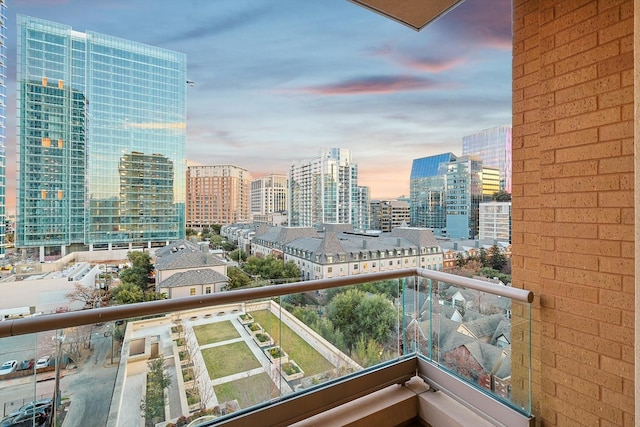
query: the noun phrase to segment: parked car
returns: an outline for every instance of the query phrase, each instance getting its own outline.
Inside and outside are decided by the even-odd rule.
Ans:
[[[50,358],[50,356],[45,356],[40,358],[39,358],[37,362],[36,363],[36,369],[43,368],[49,366]]]
[[[36,426],[41,427],[50,425],[51,407],[47,408],[43,406],[38,408],[32,408],[16,415],[10,415],[4,418],[0,422],[0,427],[31,427]]]
[[[51,410],[53,403],[52,398],[45,398],[30,402],[17,409],[17,410],[12,412],[7,416],[16,416],[30,411],[34,408],[45,408],[45,410]]]
[[[5,375],[16,371],[18,363],[17,360],[11,360],[4,362],[0,368],[0,375]]]

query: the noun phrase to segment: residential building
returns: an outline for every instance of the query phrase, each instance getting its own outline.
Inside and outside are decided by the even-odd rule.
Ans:
[[[156,291],[167,294],[168,298],[203,295],[219,292],[227,285],[228,281],[226,274],[226,263],[209,252],[209,245],[199,245],[186,240],[177,240],[155,251]]]
[[[322,149],[320,155],[313,159],[294,162],[291,166],[289,172],[289,226],[308,227],[325,223],[340,224],[350,224],[357,223],[358,175],[357,164],[353,161],[351,151],[343,148]]]
[[[457,158],[452,152],[418,159],[414,159],[411,170],[410,181],[410,204],[411,226],[431,229],[437,237],[446,235],[447,224],[446,219],[446,176],[448,164]]]
[[[368,230],[370,227],[371,218],[370,209],[370,189],[366,186],[357,186],[355,190],[355,196],[353,212],[353,218],[351,222],[355,230],[364,231]]]
[[[251,175],[246,169],[232,165],[201,165],[199,166],[188,166],[187,171],[187,226],[194,228],[202,228],[214,224],[228,224],[240,222],[250,222],[251,218],[250,203],[250,186],[252,179]]]
[[[313,228],[288,228],[275,227],[258,229],[251,243],[251,253],[258,256],[274,256],[283,258],[285,262],[292,261],[300,268],[303,280],[322,279],[417,267],[434,270],[441,270],[443,265],[442,252],[431,230],[406,227],[396,227],[389,233],[366,233],[354,232],[352,226],[327,224],[320,233]]]
[[[18,16],[18,166],[16,244],[18,248],[39,248],[40,261],[49,256],[63,256],[68,251],[77,250],[161,244],[184,237],[186,104],[185,99],[186,55],[179,53],[93,32],[80,33],[65,25],[25,16]]]
[[[370,202],[371,220],[371,229],[389,233],[394,227],[407,226],[410,222],[410,209],[408,201],[392,200],[375,200]]]
[[[507,241],[511,242],[511,202],[493,202],[479,204],[479,240],[492,239]]]
[[[268,176],[255,179],[250,184],[251,190],[251,213],[253,217],[260,215],[266,215],[276,213],[283,213],[287,211],[287,201],[288,203],[287,191],[288,187],[286,174],[272,174]]]
[[[483,196],[482,161],[476,156],[462,156],[448,163],[445,180],[446,186],[445,190],[446,212],[446,235],[451,238],[475,238],[478,234],[478,209]]]
[[[474,134],[463,137],[462,144],[462,155],[472,155],[480,157],[484,166],[498,168],[500,175],[500,189],[511,193],[512,165],[512,127],[505,125],[483,130]]]
[[[6,23],[6,4],[4,0],[0,0],[0,258],[5,257],[7,212],[6,209],[6,82],[7,70]]]

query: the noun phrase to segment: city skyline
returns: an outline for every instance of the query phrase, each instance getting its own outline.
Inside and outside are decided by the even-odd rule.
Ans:
[[[272,173],[285,173],[293,161],[314,158],[322,148],[341,147],[350,149],[359,168],[359,185],[370,186],[372,198],[394,198],[409,193],[409,178],[412,159],[448,151],[461,152],[462,136],[492,127],[511,124],[511,3],[501,0],[490,10],[468,1],[420,33],[344,0],[300,5],[288,0],[267,5],[257,1],[203,3],[192,0],[175,9],[170,2],[100,2],[88,8],[76,0],[28,0],[8,4],[7,165],[7,208],[15,208],[15,104],[16,14],[23,14],[70,25],[79,31],[94,31],[187,54],[187,76],[195,85],[188,88],[187,159],[204,164],[232,164],[247,169],[255,178]]]

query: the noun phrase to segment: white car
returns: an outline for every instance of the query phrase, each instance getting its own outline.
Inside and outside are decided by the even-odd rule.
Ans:
[[[0,367],[0,375],[5,375],[16,371],[17,367],[17,360],[11,360],[3,363]]]
[[[45,356],[38,359],[35,366],[36,369],[43,368],[49,366],[50,358],[50,356]]]

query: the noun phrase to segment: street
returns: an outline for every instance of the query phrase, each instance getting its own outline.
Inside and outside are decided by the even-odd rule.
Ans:
[[[105,426],[107,420],[117,372],[117,357],[114,365],[110,365],[111,337],[105,337],[102,330],[92,335],[91,344],[93,352],[74,369],[65,369],[61,370],[60,388],[63,401],[69,399],[70,403],[63,427]],[[53,372],[38,374],[38,379],[35,383],[32,376],[0,381],[0,415],[10,412],[28,401],[53,396],[55,385],[55,376]],[[15,352],[28,350],[28,342],[33,349],[33,338],[29,339],[22,337],[10,337],[2,340],[3,348],[13,348]]]

